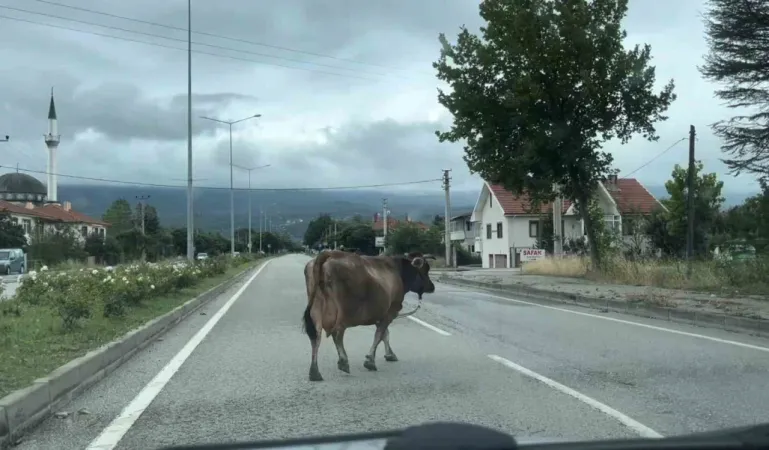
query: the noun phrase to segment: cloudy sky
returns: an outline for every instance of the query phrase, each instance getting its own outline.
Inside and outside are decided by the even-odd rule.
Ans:
[[[192,0],[194,37],[193,72],[193,131],[194,177],[200,185],[224,186],[229,184],[228,128],[197,116],[235,120],[258,113],[264,116],[233,126],[234,164],[251,167],[271,165],[253,172],[254,187],[310,187],[364,185],[438,179],[443,168],[451,168],[455,189],[478,190],[479,180],[467,172],[460,147],[438,143],[433,131],[447,127],[451,119],[436,99],[436,82],[431,64],[438,56],[438,32],[455,37],[460,25],[480,26],[476,2],[467,0],[390,0],[383,2],[344,0]],[[1,0],[0,5],[0,41],[4,44],[0,69],[0,135],[11,134],[11,142],[0,144],[0,165],[45,171],[46,151],[43,141],[50,90],[54,85],[61,136],[59,164],[61,174],[180,185],[186,177],[186,12],[185,0],[52,0]],[[699,130],[698,153],[707,170],[723,174],[728,193],[754,191],[757,185],[750,177],[727,178],[717,142],[706,125],[730,115],[713,96],[713,86],[702,80],[696,69],[706,51],[701,20],[705,0],[631,0],[626,25],[630,43],[651,43],[660,85],[674,77],[679,98],[669,111],[670,119],[658,127],[661,138],[656,144],[637,139],[625,146],[610,146],[622,175],[630,174],[648,185],[662,185],[675,163],[686,164],[687,146],[683,140],[669,151],[648,163],[675,142],[686,138],[691,123]],[[412,186],[411,190],[440,190],[440,183]],[[248,175],[236,169],[235,183],[244,186]]]

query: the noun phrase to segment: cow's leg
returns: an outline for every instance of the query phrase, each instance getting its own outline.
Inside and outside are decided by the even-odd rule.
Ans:
[[[393,362],[398,361],[397,357],[393,351],[389,341],[389,327],[384,331],[383,341],[385,348],[385,353],[384,357],[386,361]]]
[[[319,371],[317,362],[318,352],[322,336],[321,321],[317,319],[317,310],[308,306],[305,311],[304,318],[305,331],[310,339],[312,351],[311,362],[309,373],[309,381],[322,381],[323,379]]]
[[[382,321],[376,325],[376,329],[374,337],[374,341],[370,349],[369,353],[365,356],[364,367],[371,371],[376,371],[377,369],[375,362],[375,356],[376,350],[379,344],[382,340],[386,332],[389,325],[389,322]]]
[[[337,331],[332,334],[333,339],[339,356],[338,365],[339,370],[349,374],[350,373],[350,369],[348,357],[344,348],[343,343],[345,329],[343,328],[339,331]]]

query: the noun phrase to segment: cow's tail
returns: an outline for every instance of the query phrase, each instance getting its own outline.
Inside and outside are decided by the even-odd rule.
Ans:
[[[325,292],[325,282],[324,282],[322,266],[330,256],[330,252],[321,252],[316,258],[313,264],[312,271],[313,271],[312,276],[313,282],[310,287],[308,297],[308,303],[303,315],[304,329],[307,334],[312,341],[317,339],[319,330],[317,328],[311,316],[311,310],[319,289],[323,292]]]

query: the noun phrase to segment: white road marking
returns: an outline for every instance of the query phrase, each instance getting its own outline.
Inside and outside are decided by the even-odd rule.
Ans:
[[[661,434],[613,408],[566,386],[497,355],[486,355],[491,359],[507,367],[545,384],[559,391],[577,399],[599,411],[615,419],[635,432],[642,437],[651,438],[663,438]]]
[[[725,339],[694,333],[688,332],[657,326],[626,320],[588,313],[557,307],[539,304],[534,302],[524,301],[477,291],[463,290],[463,291],[499,299],[543,308],[588,317],[650,329],[696,338],[707,340],[724,344],[736,346],[764,352],[769,352],[769,347],[765,347],[732,340]]]
[[[246,282],[185,345],[169,362],[140,392],[102,432],[99,436],[90,443],[86,450],[113,450],[128,431],[180,368],[185,361],[252,282],[272,260],[267,260],[262,265]]]
[[[424,321],[412,316],[408,316],[407,318],[435,332],[444,336],[450,336],[451,334]]]

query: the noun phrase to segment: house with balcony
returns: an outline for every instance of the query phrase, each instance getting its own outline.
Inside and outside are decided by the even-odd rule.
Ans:
[[[526,195],[516,196],[501,186],[484,182],[470,220],[479,224],[479,233],[475,246],[480,250],[483,268],[508,268],[520,266],[519,254],[521,250],[535,248],[538,240],[541,236],[540,227],[548,217],[553,208],[553,204],[544,204],[536,211]],[[637,179],[619,179],[614,175],[603,182],[599,183],[595,193],[596,199],[604,215],[604,222],[628,243],[637,239],[638,224],[657,209],[666,209]],[[584,223],[577,213],[575,206],[564,199],[562,207],[562,215],[563,243],[573,239],[587,239]],[[640,245],[648,245],[648,239],[643,239]]]
[[[450,230],[450,238],[453,245],[457,245],[472,253],[480,253],[480,241],[476,241],[479,235],[480,223],[471,221],[472,211],[452,217],[449,226]]]

